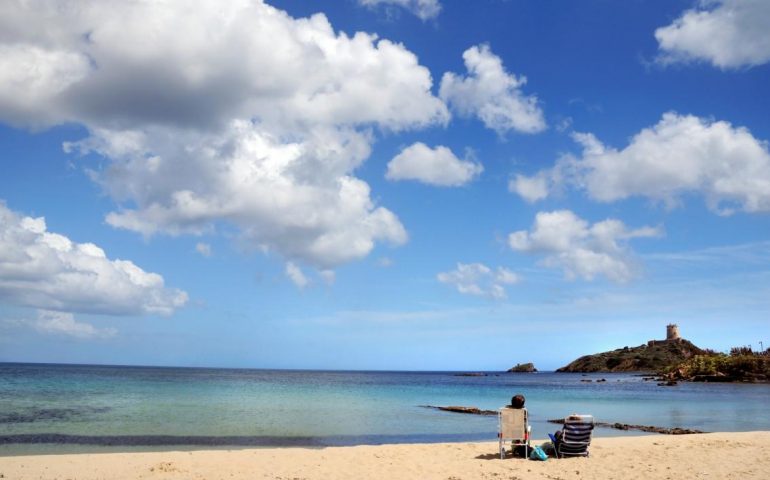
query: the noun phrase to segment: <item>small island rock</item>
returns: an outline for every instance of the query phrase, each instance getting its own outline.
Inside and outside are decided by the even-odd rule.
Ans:
[[[533,363],[526,363],[522,364],[520,363],[510,369],[506,372],[513,373],[533,373],[539,371],[535,367]]]

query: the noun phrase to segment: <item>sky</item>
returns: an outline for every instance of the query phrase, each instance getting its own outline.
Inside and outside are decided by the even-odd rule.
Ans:
[[[307,369],[420,370],[504,370],[522,361],[550,371],[582,355],[664,338],[667,323],[677,323],[683,336],[701,347],[724,351],[736,345],[770,346],[770,3],[763,0],[647,0],[566,2],[553,0],[237,0],[227,1],[10,0],[0,8],[0,361]]]

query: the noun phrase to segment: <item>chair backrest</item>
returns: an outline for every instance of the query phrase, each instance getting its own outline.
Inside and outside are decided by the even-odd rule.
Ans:
[[[528,415],[526,409],[502,408],[499,412],[499,416],[500,434],[502,439],[523,440],[527,440],[527,435]]]
[[[592,431],[594,427],[594,418],[590,415],[571,415],[565,419],[560,445],[560,453],[566,455],[586,455],[589,446],[591,442]]]

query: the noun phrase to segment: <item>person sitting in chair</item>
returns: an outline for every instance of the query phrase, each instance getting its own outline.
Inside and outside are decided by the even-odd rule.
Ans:
[[[557,457],[572,456],[589,456],[588,448],[591,442],[591,435],[595,425],[592,415],[580,415],[574,414],[567,417],[561,430],[549,435],[553,444],[555,451]]]
[[[520,409],[524,408],[525,401],[525,397],[521,394],[515,394],[511,399],[511,404],[507,407],[509,408]]]
[[[525,401],[525,397],[521,394],[515,394],[511,399],[511,403],[504,408],[519,409],[524,409]],[[526,458],[528,454],[528,449],[527,447],[528,442],[528,438],[525,441],[526,444],[516,444],[512,445],[513,449],[513,455],[517,457],[522,457]],[[528,424],[528,413],[525,413],[525,424]]]

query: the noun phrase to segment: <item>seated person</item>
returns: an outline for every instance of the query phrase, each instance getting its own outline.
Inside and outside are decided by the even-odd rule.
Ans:
[[[525,401],[525,397],[521,394],[515,394],[511,399],[511,403],[507,408],[521,409],[524,408]]]
[[[591,420],[586,422],[583,416],[573,414],[566,418],[563,428],[553,434],[549,434],[556,452],[561,452],[561,447],[561,443],[566,431],[569,436],[569,443],[575,445],[570,448],[575,452],[570,453],[566,452],[562,452],[571,455],[587,455],[588,444],[590,444],[592,430],[594,429],[593,416],[584,416]]]
[[[506,408],[519,409],[524,409],[525,401],[525,397],[521,394],[515,394],[511,399],[510,405],[507,405]],[[527,453],[525,445],[515,444],[513,446],[513,455],[517,457],[526,457]],[[524,421],[528,424],[528,419]]]

